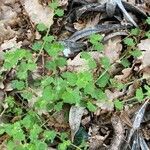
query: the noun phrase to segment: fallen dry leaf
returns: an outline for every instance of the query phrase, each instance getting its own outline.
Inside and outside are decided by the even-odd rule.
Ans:
[[[24,39],[25,41],[28,41],[28,45],[30,44],[29,41],[31,41],[31,37],[33,41],[33,35],[30,33],[25,33],[28,32],[30,30],[31,26],[30,22],[24,12],[24,8],[23,10],[21,4],[18,0],[2,0],[2,1],[0,5],[0,21],[1,19],[0,26],[0,44],[4,42],[4,40],[9,40],[15,37],[15,36],[17,37],[17,41]],[[28,40],[26,38],[26,36],[28,36]],[[23,41],[22,41],[23,43],[25,42]],[[31,30],[33,31],[32,28]]]
[[[147,79],[147,83],[149,83],[150,85],[150,66],[146,67],[141,70],[142,75],[143,73],[143,78]]]
[[[124,95],[124,92],[123,91],[121,92],[116,89],[115,91],[111,91],[108,89],[106,89],[105,92],[108,98],[108,99],[113,101],[113,100],[118,98],[123,95]]]
[[[125,97],[123,98],[128,99],[134,96],[135,92],[138,87],[138,83],[134,82],[133,84],[129,85],[129,87],[126,93],[127,93]]]
[[[14,38],[9,40],[5,40],[3,44],[0,46],[0,50],[3,51],[4,50],[16,48],[20,48],[22,45],[22,41],[18,42],[16,41],[17,39],[16,35]]]
[[[117,60],[118,60],[122,49],[122,45],[120,44],[121,40],[120,36],[116,37],[112,39],[111,39],[107,42],[104,44],[104,52],[105,56],[109,58],[110,62],[113,63]]]
[[[12,38],[16,35],[16,32],[12,30],[10,26],[7,26],[7,27],[2,23],[0,23],[0,44],[3,43],[4,40],[8,40]]]
[[[106,88],[105,93],[108,99],[107,101],[100,101],[102,100],[96,101],[96,104],[100,109],[109,111],[113,111],[114,109],[114,107],[113,100],[119,98],[119,97],[124,95],[124,92],[117,91],[117,90],[112,92],[112,90],[111,92],[108,88],[107,90]]]
[[[67,70],[79,72],[85,71],[89,70],[88,63],[86,60],[80,57],[81,55],[81,53],[79,53],[73,60],[69,59],[67,62]],[[95,52],[97,51],[93,52],[88,52],[86,53],[90,54],[93,59],[97,61],[95,62],[99,62],[100,59],[103,55],[99,52]]]
[[[78,72],[88,70],[89,69],[87,64],[86,60],[81,58],[80,55],[81,57],[81,53],[79,53],[73,60],[69,59],[68,58],[67,65],[67,70],[74,71]]]
[[[142,64],[141,69],[146,68],[144,67],[150,66],[150,39],[145,39],[147,40],[140,40],[142,41],[138,44],[138,48],[142,51],[143,54],[140,58],[142,62]]]
[[[88,19],[87,23],[86,24],[86,28],[92,27],[97,25],[99,22],[100,18],[100,14],[97,14],[96,17],[92,18],[93,19]]]
[[[121,75],[116,75],[114,78],[120,82],[125,82],[128,77],[129,77],[132,72],[132,68],[126,68],[123,70],[122,71],[123,74]]]
[[[138,48],[142,51],[142,56],[139,57],[139,59],[140,59],[142,64],[141,64],[140,68],[140,72],[143,74],[143,78],[149,78],[150,76],[150,39],[145,39],[147,40],[140,40],[142,41],[138,44]]]
[[[4,3],[0,4],[0,10],[1,16],[0,14],[1,23],[4,23],[6,26],[6,24],[9,25],[13,25],[17,22],[19,18],[17,17],[18,13],[22,12],[21,11],[21,8],[19,3],[18,2],[14,2],[8,3],[2,2]]]
[[[65,115],[66,111],[69,111],[66,109],[64,109],[59,112],[54,113],[53,115],[49,115],[48,113],[44,115],[46,115],[46,119],[47,121],[48,119],[47,124],[50,128],[54,128],[56,131],[65,130],[69,129],[69,124],[67,120],[66,121],[66,116]]]
[[[77,132],[79,129],[81,121],[82,115],[83,117],[84,110],[85,108],[84,107],[76,106],[71,106],[69,114],[69,123],[71,130],[71,138],[73,142],[74,138],[74,137]]]
[[[141,40],[141,41],[138,45],[139,49],[142,50],[150,50],[150,46],[149,48],[150,43],[150,39],[144,39],[146,40]]]
[[[125,124],[132,128],[132,124],[131,120],[127,111],[122,111],[120,115],[120,118],[123,123],[124,121],[124,125]]]
[[[45,7],[38,3],[40,2],[37,0],[21,0],[21,2],[24,8],[29,16],[31,20],[35,25],[40,23],[44,23],[47,27],[50,27],[53,23],[53,21],[54,11],[48,7]]]
[[[109,111],[113,111],[114,109],[114,102],[113,104],[112,100],[109,100],[105,101],[99,101],[98,103],[98,101],[95,103],[100,109]]]

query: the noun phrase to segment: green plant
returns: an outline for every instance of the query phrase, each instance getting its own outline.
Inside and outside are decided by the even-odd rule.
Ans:
[[[49,144],[53,143],[55,141],[59,142],[57,149],[61,150],[65,150],[71,146],[75,147],[76,149],[80,149],[80,145],[78,146],[74,145],[70,140],[68,134],[70,133],[61,133],[52,129],[48,129],[46,125],[47,121],[38,111],[44,111],[49,114],[52,114],[62,110],[66,105],[69,106],[75,105],[84,107],[91,112],[95,112],[98,106],[95,104],[98,102],[105,102],[109,101],[109,97],[106,94],[106,89],[118,90],[118,91],[122,90],[135,81],[131,78],[126,84],[117,81],[109,71],[114,64],[110,62],[108,57],[104,56],[99,60],[100,66],[99,66],[92,56],[85,52],[81,52],[81,56],[86,62],[90,69],[80,72],[61,71],[61,69],[67,65],[67,59],[61,55],[65,45],[62,45],[57,41],[53,35],[49,35],[50,28],[49,30],[44,24],[39,24],[37,27],[38,31],[46,34],[41,41],[35,42],[30,50],[21,48],[5,52],[4,59],[2,76],[7,76],[12,70],[15,72],[10,82],[11,86],[14,91],[12,95],[6,95],[4,103],[6,107],[2,113],[10,116],[12,119],[17,116],[21,117],[17,121],[5,123],[0,125],[0,135],[6,134],[10,136],[6,141],[7,149],[14,150],[12,149],[25,150],[29,149],[32,150],[46,150]],[[132,30],[129,36],[123,40],[126,48],[122,55],[118,61],[122,67],[124,69],[131,66],[131,62],[128,60],[132,57],[137,58],[141,56],[141,52],[136,48],[139,41],[138,36],[141,32],[137,28]],[[150,97],[150,85],[144,85],[146,86],[137,88],[134,96],[129,100],[136,100],[137,102],[141,102],[146,98]],[[94,34],[90,36],[89,41],[92,46],[92,50],[96,50],[102,53],[104,48],[102,41],[102,36],[98,34]],[[122,98],[113,100],[114,107],[118,110],[122,110],[126,104]],[[57,2],[54,2],[49,6],[55,9],[55,14],[59,16],[63,15],[62,11],[60,10]],[[35,72],[42,67],[44,71],[36,78],[34,78]],[[26,105],[35,100],[34,104],[30,107]],[[96,74],[94,70],[99,67],[100,67],[100,71]],[[143,79],[139,78],[138,80],[140,83]],[[147,22],[149,25],[149,17]],[[36,90],[40,88],[40,92]]]
[[[59,8],[59,4],[58,0],[53,0],[52,3],[48,4],[50,5],[48,6],[54,10],[54,14],[58,16],[58,17],[62,17],[64,14],[64,10]]]
[[[104,47],[102,43],[101,44],[103,37],[103,36],[98,34],[94,34],[90,36],[89,42],[93,45],[93,49],[98,51],[102,51]]]

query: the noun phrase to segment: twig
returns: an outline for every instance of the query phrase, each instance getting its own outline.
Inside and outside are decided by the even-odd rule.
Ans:
[[[46,43],[46,40],[44,40],[42,44],[42,46],[35,60],[34,61],[34,62],[38,62],[37,61],[43,50]],[[47,37],[50,31],[50,25],[45,36]]]
[[[124,128],[120,118],[118,116],[114,115],[113,115],[111,119],[112,125],[114,129],[114,136],[110,147],[109,150],[119,150],[121,145],[124,138]]]

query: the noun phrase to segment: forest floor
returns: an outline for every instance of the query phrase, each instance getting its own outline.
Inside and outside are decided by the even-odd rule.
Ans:
[[[150,0],[114,0],[112,4],[109,0],[0,0],[0,150],[11,150],[87,150],[85,149],[94,150],[150,150]]]

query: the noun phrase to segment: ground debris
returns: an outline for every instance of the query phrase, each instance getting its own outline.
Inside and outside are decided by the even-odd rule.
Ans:
[[[1,147],[5,147],[7,142],[12,139],[17,138],[16,133],[24,139],[18,143],[17,139],[12,145],[17,146],[29,146],[36,141],[37,146],[40,150],[47,149],[51,150],[64,149],[72,150],[77,149],[102,150],[127,150],[131,148],[133,150],[147,150],[150,146],[150,127],[149,123],[150,119],[150,107],[149,103],[150,87],[150,47],[149,30],[150,18],[145,21],[148,14],[150,14],[149,0],[138,2],[133,0],[123,1],[122,2],[126,10],[140,28],[134,28],[126,17],[121,12],[116,6],[114,13],[109,14],[106,9],[107,0],[60,0],[57,2],[49,0],[1,0],[0,3],[0,98],[0,127],[6,124],[7,130],[0,130],[0,139]],[[40,23],[44,23],[48,28],[48,30],[40,31],[35,27]],[[49,6],[51,3],[54,8],[54,10]],[[23,51],[20,56],[19,51]],[[15,133],[10,131],[15,129]],[[47,144],[47,148],[43,147]]]
[[[36,25],[39,23],[43,23],[48,27],[50,27],[53,23],[53,18],[54,14],[53,10],[47,7],[45,7],[39,4],[38,0],[21,0],[21,2],[24,8],[28,14],[32,22]]]
[[[123,141],[124,137],[124,127],[120,118],[118,117],[120,116],[113,115],[111,119],[112,125],[114,130],[114,134],[113,138],[111,142],[111,145],[109,149],[112,150],[119,150]]]

